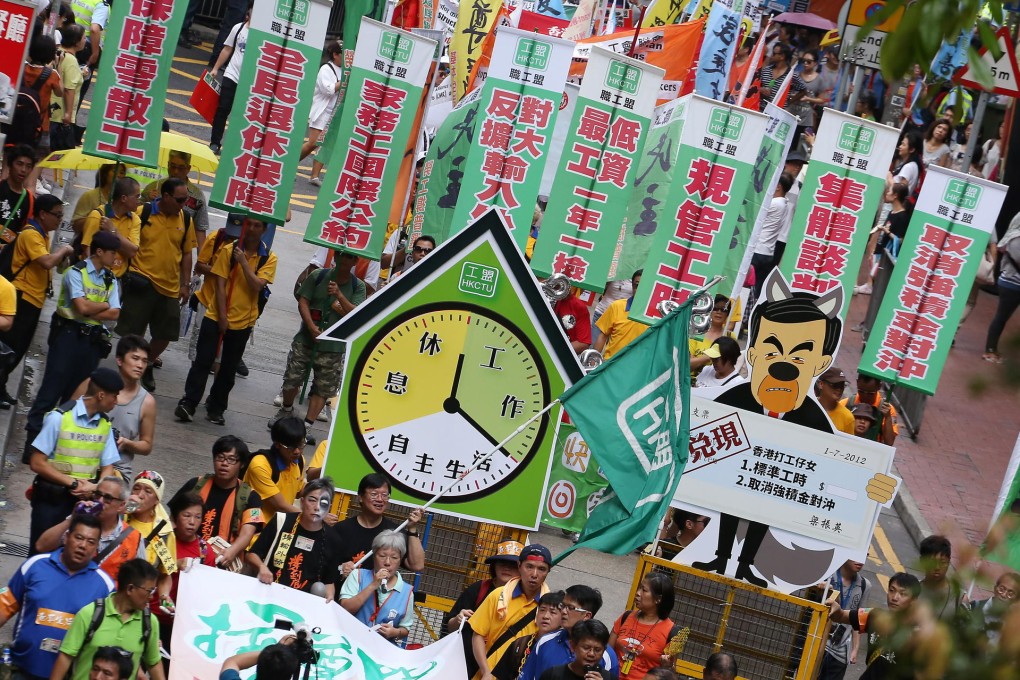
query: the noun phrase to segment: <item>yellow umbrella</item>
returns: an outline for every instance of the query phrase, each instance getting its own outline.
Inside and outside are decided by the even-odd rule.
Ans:
[[[170,132],[162,132],[160,141],[159,158],[160,170],[165,172],[170,151],[179,151],[191,154],[192,169],[202,173],[214,173],[218,166],[219,160],[207,146],[186,136]],[[39,167],[73,170],[95,170],[113,161],[84,153],[80,148],[70,150],[53,152],[39,163]],[[126,164],[130,167],[135,167],[135,164]]]

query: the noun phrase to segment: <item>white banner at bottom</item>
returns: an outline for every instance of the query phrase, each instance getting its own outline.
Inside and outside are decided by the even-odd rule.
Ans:
[[[330,679],[412,678],[419,680],[446,680],[466,678],[463,644],[459,635],[451,635],[436,643],[414,650],[404,650],[390,643],[333,602],[277,584],[266,585],[253,578],[198,565],[180,576],[169,680],[202,680],[218,677],[222,663],[232,655],[261,649],[277,641],[290,631],[276,627],[282,620],[294,626],[312,629],[312,637],[319,659],[309,676]],[[242,678],[255,678],[255,667],[241,673]]]

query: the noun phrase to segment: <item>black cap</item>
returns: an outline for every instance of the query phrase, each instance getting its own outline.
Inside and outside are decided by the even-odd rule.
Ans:
[[[527,561],[536,561],[543,562],[551,567],[552,565],[552,559],[550,551],[546,547],[539,544],[532,544],[525,547],[520,553],[519,560],[522,564]]]
[[[786,163],[796,162],[801,163],[805,163],[807,159],[802,152],[798,149],[794,149],[789,152],[786,159]]]
[[[106,251],[114,251],[119,250],[121,244],[119,236],[110,232],[100,230],[93,234],[90,246],[92,250],[100,249]]]
[[[124,384],[123,380],[117,371],[106,367],[99,367],[93,371],[89,381],[105,392],[119,392],[124,388]]]
[[[873,421],[877,421],[876,409],[871,405],[864,403],[858,403],[851,409],[852,413],[855,418],[864,418]]]

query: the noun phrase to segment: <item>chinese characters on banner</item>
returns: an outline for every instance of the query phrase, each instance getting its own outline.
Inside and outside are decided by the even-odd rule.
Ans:
[[[456,17],[456,24],[450,40],[449,49],[451,70],[454,80],[454,92],[455,102],[459,102],[471,88],[475,72],[482,57],[483,48],[487,39],[492,31],[503,5],[502,0],[461,0]]]
[[[655,107],[652,123],[643,150],[638,159],[633,191],[630,196],[622,238],[613,259],[608,276],[609,280],[630,279],[634,272],[643,266],[647,258],[654,235],[663,216],[663,204],[672,182],[685,118],[686,108],[693,97],[686,96]]]
[[[99,70],[83,148],[86,154],[147,167],[157,168],[167,85],[171,64],[186,6],[171,0],[126,0],[113,7],[107,30],[103,68]]]
[[[293,183],[283,180],[295,177],[299,160],[299,150],[304,137],[331,4],[328,0],[277,0],[258,4],[253,11],[248,42],[239,81],[248,84],[247,94],[234,104],[234,120],[227,130],[210,202],[214,206],[230,211],[260,216],[276,223],[283,223],[286,217]]]
[[[744,0],[713,0],[698,61],[695,90],[697,94],[716,100],[722,100],[726,90],[728,74],[736,51]]]
[[[493,206],[500,213],[519,246],[524,249],[530,229],[536,201],[573,49],[572,42],[505,27],[498,30],[487,78],[483,86],[478,111],[480,127],[467,156],[461,190],[453,218],[452,232],[458,232]]]
[[[15,0],[0,0],[0,123],[11,123],[23,69],[26,62],[27,51],[34,21],[35,5]]]
[[[259,650],[281,639],[288,632],[275,627],[279,620],[310,629],[309,639],[319,656],[313,674],[333,680],[351,680],[367,678],[414,678],[418,680],[441,680],[466,677],[463,645],[458,634],[416,650],[406,650],[393,644],[340,607],[308,593],[277,584],[265,585],[252,578],[205,566],[197,566],[181,573],[177,601],[179,609],[173,631],[174,654],[169,673],[170,680],[188,680],[218,677],[222,663],[233,655]]]
[[[574,532],[581,531],[592,511],[601,499],[608,483],[584,439],[569,421],[569,416],[564,412],[555,447],[542,519],[543,524]]]
[[[663,70],[632,59],[615,55],[596,45],[592,51],[552,188],[543,226],[532,260],[532,268],[540,277],[560,272],[580,288],[595,291],[604,290],[635,176],[638,157],[642,150]]]
[[[416,112],[434,55],[436,42],[364,18],[348,86],[348,97],[339,122],[339,139],[347,142],[337,146],[332,161],[328,164],[323,186],[328,189],[319,194],[304,237],[305,241],[378,260],[381,254],[392,201],[392,187],[396,184],[403,153],[413,128]]]
[[[736,272],[726,270],[729,247],[745,197],[756,195],[751,180],[752,172],[766,127],[767,116],[706,99],[695,95],[688,106],[680,143],[676,174],[663,203],[663,217],[658,223],[644,267],[644,276],[630,311],[630,319],[650,324],[661,316],[657,308],[661,301],[682,302],[694,291],[704,286],[716,275],[725,275],[731,280]]]
[[[935,391],[980,262],[1005,197],[1006,186],[935,166],[930,166],[909,225],[900,253],[859,366],[860,372],[933,395]]]
[[[837,286],[850,291],[853,287],[868,239],[871,222],[883,197],[886,177],[898,137],[898,130],[826,108],[818,133],[805,180],[797,204],[780,269],[794,290],[822,293]],[[850,305],[844,305],[840,313],[844,319]]]

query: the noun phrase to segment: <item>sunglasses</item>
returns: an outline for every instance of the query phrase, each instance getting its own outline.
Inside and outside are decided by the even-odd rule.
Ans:
[[[413,251],[417,253],[421,253],[426,254],[432,252],[433,248],[425,248],[417,246],[413,246]]]
[[[804,64],[812,64],[816,63],[814,59],[810,60],[805,59],[801,61]]]
[[[95,492],[93,495],[94,500],[100,500],[107,504],[121,501],[121,498],[113,495],[99,492]]]

